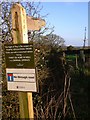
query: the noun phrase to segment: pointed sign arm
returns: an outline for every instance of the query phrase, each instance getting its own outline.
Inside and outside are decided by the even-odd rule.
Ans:
[[[46,24],[45,20],[44,20],[40,18],[36,18],[29,16],[26,17],[27,21],[27,29],[30,30],[39,30],[46,25]]]

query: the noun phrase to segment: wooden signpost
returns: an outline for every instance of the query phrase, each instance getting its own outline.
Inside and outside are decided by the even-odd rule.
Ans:
[[[13,43],[16,44],[28,44],[28,30],[38,30],[42,27],[45,26],[45,21],[41,19],[35,19],[32,17],[26,16],[26,12],[25,10],[20,4],[16,3],[16,5],[15,3],[11,9],[12,21],[12,27]],[[30,118],[30,119],[34,118],[33,107],[32,92],[21,92],[19,91],[18,93],[19,97],[20,113],[20,118],[27,119],[25,118]],[[9,56],[8,59],[9,60],[13,61],[11,60],[13,59],[9,59]],[[15,53],[16,57],[18,56]]]

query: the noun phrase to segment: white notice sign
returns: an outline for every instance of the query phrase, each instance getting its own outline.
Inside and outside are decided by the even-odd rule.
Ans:
[[[8,89],[8,90],[17,91],[31,91],[36,92],[37,91],[36,86],[36,78],[35,69],[17,69],[13,68],[15,69],[10,68],[6,68],[7,83]]]

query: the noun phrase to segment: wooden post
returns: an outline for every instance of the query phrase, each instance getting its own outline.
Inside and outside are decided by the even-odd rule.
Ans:
[[[29,115],[31,119],[34,118],[33,106],[32,93],[28,92],[27,94],[28,98],[28,105]]]
[[[11,10],[12,16],[12,27],[13,31],[12,32],[13,38],[13,42],[14,44],[19,43],[17,44],[22,43],[28,43],[27,27],[26,13],[24,8],[19,4],[16,3],[15,6],[14,4]],[[29,118],[34,118],[33,111],[33,107],[32,102],[33,104],[32,97],[32,93],[20,92],[18,93],[19,97],[20,113],[20,118],[24,118],[22,119]]]
[[[76,53],[76,68],[78,68],[78,55]]]
[[[30,30],[40,30],[41,28],[41,27],[45,26],[46,22],[45,24],[45,20],[33,18],[28,16],[26,16],[26,12],[25,10],[20,4],[16,3],[17,4],[14,4],[11,10],[12,18],[12,28],[13,42],[14,44],[18,43],[16,44],[23,43],[28,43],[28,38],[27,31]],[[20,92],[18,93],[19,97],[20,111],[20,117],[25,119],[26,118],[34,119],[33,106],[32,93],[28,92],[29,93],[24,92]]]

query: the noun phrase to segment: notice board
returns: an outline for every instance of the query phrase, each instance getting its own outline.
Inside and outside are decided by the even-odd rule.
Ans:
[[[5,45],[5,54],[6,70],[7,84],[8,90],[17,91],[28,91],[35,92],[37,91],[36,82],[36,72],[35,68],[34,55],[33,43],[29,43],[31,44],[13,44]]]

